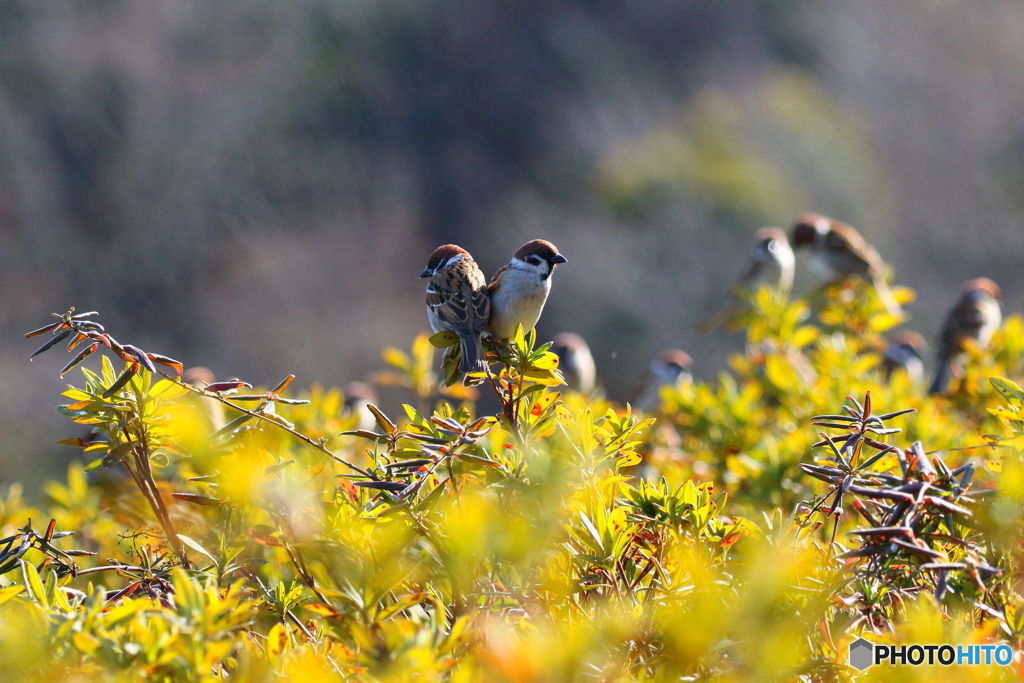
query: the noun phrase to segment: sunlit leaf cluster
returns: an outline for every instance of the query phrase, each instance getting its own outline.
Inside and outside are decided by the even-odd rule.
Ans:
[[[40,353],[70,341],[72,380],[58,409],[69,418],[67,433],[54,437],[82,454],[63,482],[52,482],[34,497],[11,485],[0,496],[0,661],[9,680],[94,679],[212,680],[427,679],[488,680],[851,679],[846,646],[860,635],[877,642],[1024,643],[1024,600],[1019,582],[1024,514],[1024,320],[1010,316],[988,350],[970,349],[966,371],[949,396],[930,397],[906,373],[883,373],[884,336],[899,324],[869,290],[847,285],[802,302],[759,289],[739,325],[748,343],[718,378],[664,387],[654,415],[637,414],[629,405],[566,391],[555,355],[531,333],[486,348],[487,367],[466,387],[456,380],[451,359],[438,370],[434,350],[451,344],[444,335],[420,335],[408,351],[387,347],[376,383],[404,394],[405,404],[388,411],[373,403],[349,407],[341,390],[259,378],[194,381],[178,361],[116,342],[90,314],[65,313],[33,334],[50,335]],[[957,680],[1022,673],[1015,667],[950,668]],[[925,676],[925,670],[899,670],[902,677]]]

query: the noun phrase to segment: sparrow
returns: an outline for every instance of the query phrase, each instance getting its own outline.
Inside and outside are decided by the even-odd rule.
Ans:
[[[490,299],[490,316],[488,327],[491,336],[496,339],[508,339],[514,335],[517,325],[522,325],[524,332],[528,332],[534,328],[540,316],[551,289],[551,276],[556,265],[566,263],[566,259],[551,242],[539,238],[525,243],[514,254],[510,262],[496,272],[487,288]]]
[[[590,348],[584,339],[579,334],[568,332],[563,332],[555,335],[551,349],[559,358],[559,368],[565,378],[567,386],[572,390],[582,393],[589,393],[595,388],[596,380],[596,366]]]
[[[902,370],[906,372],[912,384],[920,384],[924,378],[923,352],[927,345],[924,338],[919,334],[910,330],[903,330],[896,335],[883,352],[882,359],[882,369],[887,383],[895,372]]]
[[[345,385],[342,389],[342,394],[344,398],[342,413],[346,416],[358,415],[357,429],[371,431],[378,426],[375,418],[366,405],[378,402],[378,395],[374,386],[366,382],[354,381]]]
[[[997,284],[988,278],[977,278],[967,282],[962,286],[961,295],[947,316],[940,337],[938,346],[936,375],[929,390],[929,394],[940,394],[946,391],[951,378],[962,373],[965,340],[972,339],[980,348],[986,348],[1002,322],[1001,301],[1001,291]]]
[[[643,387],[637,395],[633,405],[640,411],[649,413],[658,409],[661,402],[661,388],[668,386],[674,387],[692,379],[691,369],[692,365],[692,359],[687,353],[678,349],[668,349],[657,354],[650,364],[648,374]]]
[[[482,367],[481,334],[486,328],[490,310],[490,305],[485,277],[469,252],[454,244],[446,244],[436,248],[431,255],[426,266],[420,274],[420,278],[429,278],[426,290],[427,317],[433,332],[452,331],[458,336],[461,355],[459,366],[460,373],[475,372]]]
[[[828,284],[840,283],[853,278],[859,278],[871,284],[890,313],[900,314],[902,310],[884,280],[890,269],[877,252],[853,227],[842,222],[819,214],[808,212],[800,215],[792,230],[792,244],[794,249],[809,248],[811,253],[809,264],[812,270]]]
[[[767,286],[786,293],[792,288],[795,266],[795,256],[784,231],[774,227],[764,227],[755,232],[755,245],[749,257],[745,268],[731,289],[729,299],[723,307],[708,316],[697,325],[698,332],[706,333],[733,319],[743,311],[747,304],[744,298],[744,293],[749,292],[760,286]]]

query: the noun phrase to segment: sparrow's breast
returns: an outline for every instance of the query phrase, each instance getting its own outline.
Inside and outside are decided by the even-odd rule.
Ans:
[[[500,337],[508,337],[514,334],[516,325],[521,324],[525,330],[532,329],[539,318],[546,302],[551,285],[550,278],[542,280],[533,273],[510,269],[505,275],[498,290],[492,295],[491,306],[491,332]]]

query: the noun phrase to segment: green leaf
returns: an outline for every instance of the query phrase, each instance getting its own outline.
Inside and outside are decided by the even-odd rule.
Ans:
[[[1024,404],[1024,392],[1018,384],[1008,378],[1000,377],[991,377],[990,382],[997,391],[1008,400],[1017,402],[1019,404]]]
[[[33,599],[47,607],[49,606],[48,599],[43,584],[35,567],[30,563],[26,561],[21,561],[24,582],[32,595]]]
[[[435,347],[445,349],[456,345],[459,343],[459,339],[458,335],[450,331],[444,331],[433,334],[429,339],[430,343]]]
[[[179,533],[177,536],[185,545],[202,554],[209,558],[215,565],[218,563],[216,558],[198,542],[188,536]]]

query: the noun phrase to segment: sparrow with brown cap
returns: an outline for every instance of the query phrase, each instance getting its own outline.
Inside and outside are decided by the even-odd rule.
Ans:
[[[945,392],[952,377],[961,375],[965,352],[964,347],[965,341],[969,339],[983,349],[987,347],[1002,322],[1001,299],[1001,290],[992,280],[983,277],[968,281],[962,287],[961,295],[947,316],[940,337],[938,346],[936,375],[929,390],[929,394],[940,394]]]
[[[429,279],[426,290],[427,317],[431,328],[434,332],[450,331],[458,335],[460,354],[459,371],[463,373],[478,371],[482,368],[481,334],[486,329],[490,308],[485,277],[468,251],[454,244],[447,244],[435,248],[419,277]]]
[[[651,412],[657,410],[661,403],[661,387],[676,387],[682,382],[686,382],[692,379],[692,358],[685,352],[678,349],[667,349],[657,354],[650,364],[648,373],[643,386],[637,395],[633,404],[635,408],[643,412]]]
[[[570,389],[583,393],[590,393],[596,386],[596,368],[592,353],[586,341],[579,334],[568,332],[563,332],[555,335],[550,350],[558,356],[559,360],[558,367],[565,379],[567,385]]]
[[[820,214],[808,212],[799,216],[792,230],[792,245],[795,250],[806,248],[810,253],[809,266],[827,284],[841,283],[852,278],[859,278],[871,284],[882,302],[891,313],[899,314],[902,310],[886,283],[885,278],[890,269],[875,249],[852,226]]]
[[[514,254],[510,262],[497,271],[487,288],[490,299],[490,314],[488,329],[492,337],[499,340],[511,338],[520,324],[526,333],[534,328],[543,310],[551,288],[551,276],[557,264],[567,263],[566,259],[550,241],[535,239],[525,243]]]
[[[784,231],[775,227],[764,227],[755,232],[755,244],[742,273],[731,289],[727,303],[718,310],[708,316],[697,325],[698,332],[706,333],[736,318],[747,306],[743,293],[748,293],[761,286],[767,286],[786,293],[792,288],[795,266],[795,258]]]

